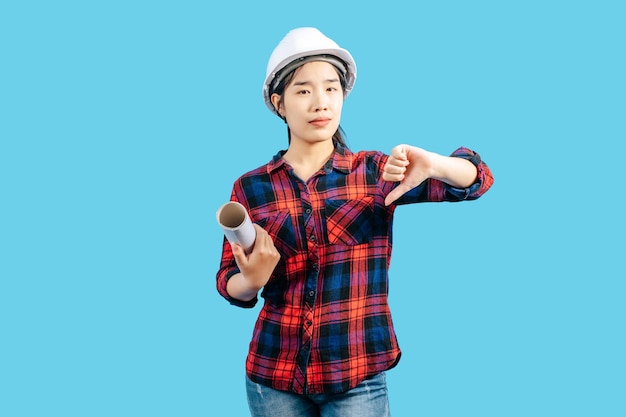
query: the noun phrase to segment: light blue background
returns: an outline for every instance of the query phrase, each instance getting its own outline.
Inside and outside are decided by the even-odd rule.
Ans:
[[[264,107],[261,94],[266,62],[274,46],[292,27],[314,25],[352,52],[359,66],[358,81],[345,106],[342,122],[351,148],[389,150],[400,142],[447,154],[462,144],[480,152],[497,179],[491,191],[475,203],[406,206],[397,211],[390,302],[403,355],[399,366],[387,374],[393,416],[626,416],[624,225],[625,83],[625,10],[621,1],[475,1],[304,2],[98,1],[3,2],[0,11],[0,416],[247,416],[243,383],[245,354],[258,308],[243,311],[227,304],[214,289],[222,236],[215,222],[215,209],[229,198],[232,182],[242,173],[264,163],[287,144],[284,124]]]

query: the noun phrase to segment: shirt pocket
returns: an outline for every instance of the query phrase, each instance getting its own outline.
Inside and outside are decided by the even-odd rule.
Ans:
[[[272,238],[274,245],[281,255],[281,258],[285,259],[291,257],[297,253],[297,243],[292,220],[289,211],[281,211],[279,212],[272,213],[264,217],[256,220],[255,222],[265,230]]]
[[[374,214],[373,207],[374,198],[370,196],[355,200],[325,200],[326,233],[328,240],[331,244],[346,245],[351,246],[371,242],[372,234],[373,227],[372,223]]]

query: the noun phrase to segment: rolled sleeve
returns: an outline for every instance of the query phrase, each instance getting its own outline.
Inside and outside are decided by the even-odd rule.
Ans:
[[[470,149],[464,147],[460,147],[451,154],[452,157],[458,157],[468,160],[477,167],[477,176],[475,182],[467,188],[459,188],[444,184],[447,192],[451,195],[460,200],[473,200],[477,199],[489,190],[493,184],[494,180],[491,171],[481,158],[479,154]]]
[[[229,279],[240,271],[234,262],[232,252],[228,243],[224,242],[221,265],[216,275],[216,284],[217,290],[221,296],[227,300],[232,305],[243,308],[252,308],[258,303],[258,296],[249,301],[244,301],[231,297],[227,290],[227,284]]]

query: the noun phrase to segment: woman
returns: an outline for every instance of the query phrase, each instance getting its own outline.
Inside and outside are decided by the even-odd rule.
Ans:
[[[257,231],[257,238],[252,252],[246,255],[241,247],[224,241],[221,263],[217,276],[217,291],[234,305],[248,308],[256,305],[259,289],[265,301],[255,326],[246,363],[248,401],[252,416],[389,416],[385,372],[397,364],[401,354],[396,338],[388,305],[388,268],[391,257],[393,212],[399,205],[420,202],[473,200],[485,193],[493,183],[490,170],[475,152],[462,147],[445,157],[405,143],[394,147],[389,155],[376,151],[352,153],[346,146],[339,123],[344,101],[356,81],[356,66],[351,54],[314,28],[298,28],[289,32],[274,50],[269,61],[263,92],[267,107],[284,120],[288,128],[289,149],[280,152],[267,164],[245,174],[235,182],[231,198],[246,207]]]

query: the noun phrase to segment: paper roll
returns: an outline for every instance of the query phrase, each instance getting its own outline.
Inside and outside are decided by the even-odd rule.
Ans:
[[[231,201],[221,206],[216,213],[217,221],[221,227],[227,239],[230,243],[236,243],[242,246],[246,254],[250,252],[254,244],[256,237],[256,231],[244,206],[237,202]]]

